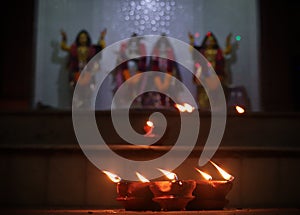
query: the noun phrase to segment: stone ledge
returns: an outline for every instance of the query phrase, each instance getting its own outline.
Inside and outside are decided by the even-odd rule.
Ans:
[[[267,157],[290,157],[288,158],[296,157],[300,157],[300,148],[282,147],[256,147],[242,146],[238,147],[230,146],[220,146],[217,151],[215,156],[220,157]],[[79,145],[67,144],[63,145],[51,144],[0,144],[0,152],[22,152],[26,151],[28,152],[32,151],[36,152],[38,151],[47,153],[48,152],[66,152],[64,153],[72,152],[72,153],[76,152],[81,153],[82,150]],[[110,149],[116,152],[125,153],[135,153],[139,152],[154,153],[165,153],[171,150],[172,146],[149,146],[127,145],[119,145],[109,145]],[[193,149],[193,153],[199,153],[203,151],[203,147],[197,146]],[[92,147],[91,145],[90,150],[101,150],[105,151],[108,148],[102,147]],[[188,150],[188,147],[179,147],[178,151],[179,150]]]
[[[57,215],[55,214],[64,215],[70,215],[74,214],[79,215],[86,215],[90,214],[99,215],[111,214],[132,215],[142,214],[147,215],[187,215],[244,215],[295,215],[300,214],[300,209],[287,208],[283,209],[275,209],[272,208],[268,209],[228,209],[216,211],[217,210],[209,211],[171,211],[167,212],[163,211],[159,212],[143,211],[144,212],[138,211],[139,212],[131,211],[127,211],[118,209],[96,210],[90,209],[80,210],[68,209],[46,210],[3,210],[4,214],[9,215],[30,215]]]

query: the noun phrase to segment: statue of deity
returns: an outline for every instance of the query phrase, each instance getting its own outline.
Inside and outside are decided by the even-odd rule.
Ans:
[[[221,83],[226,97],[227,99],[227,91],[228,87],[227,80],[227,76],[225,66],[225,56],[229,55],[232,51],[232,47],[230,42],[231,34],[228,35],[226,41],[226,46],[224,50],[220,47],[216,37],[212,32],[208,32],[205,36],[200,46],[196,46],[194,43],[194,36],[189,32],[190,45],[193,47],[203,55],[209,63],[209,64],[214,70]],[[197,86],[197,93],[199,108],[203,110],[208,110],[210,107],[208,97],[204,89],[204,88],[198,80],[200,77],[205,80],[208,87],[212,90],[217,86],[216,80],[214,75],[213,75],[208,68],[204,73],[203,66],[204,65],[200,65],[200,59],[197,59],[196,55],[193,52],[193,57],[195,64],[195,74],[193,77],[194,82]]]

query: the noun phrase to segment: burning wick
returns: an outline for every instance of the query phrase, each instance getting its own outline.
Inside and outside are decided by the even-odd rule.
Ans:
[[[235,178],[233,176],[229,174],[218,166],[218,165],[211,161],[209,162],[212,163],[217,169],[223,178],[228,181],[231,181]]]
[[[155,135],[151,132],[153,132],[154,124],[152,121],[148,120],[146,123],[145,127],[144,125],[144,131],[147,133],[143,136],[153,136]]]
[[[177,175],[175,173],[169,172],[169,171],[158,168],[158,170],[162,172],[165,176],[173,182],[177,181],[178,179]]]
[[[238,106],[235,106],[236,111],[240,114],[241,114],[245,113],[245,109],[237,105]]]
[[[187,103],[183,103],[183,105],[179,104],[175,104],[175,107],[181,112],[189,112],[189,113],[193,112],[193,111],[195,108],[189,104]]]
[[[116,183],[120,182],[122,179],[117,175],[107,171],[101,171],[104,173],[110,178],[110,180]]]
[[[149,180],[139,173],[137,171],[136,174],[137,176],[141,182],[151,182]]]
[[[195,169],[206,179],[204,180],[208,180],[208,181],[212,180],[212,176],[211,176],[208,174],[196,168]]]

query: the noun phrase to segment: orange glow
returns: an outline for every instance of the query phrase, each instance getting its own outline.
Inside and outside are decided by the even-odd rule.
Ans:
[[[242,107],[238,106],[235,106],[236,111],[240,114],[243,114],[245,111]]]
[[[158,170],[162,172],[167,178],[173,181],[178,180],[178,178],[176,174],[168,171],[167,170],[159,169],[158,167]]]
[[[205,179],[206,180],[212,180],[212,176],[211,176],[208,174],[196,168],[195,168]]]
[[[216,164],[214,162],[210,161],[210,163],[212,163],[217,169],[221,175],[224,179],[230,181],[234,179],[234,177],[233,176],[229,174],[221,168]]]
[[[139,173],[137,171],[136,174],[137,176],[141,182],[151,182],[149,180]]]
[[[149,120],[146,122],[147,126],[148,126],[152,128],[154,127],[154,123],[151,121]]]
[[[195,108],[187,103],[184,103],[184,106],[187,112],[191,113]]]
[[[185,112],[186,108],[182,105],[178,104],[175,104],[175,107],[181,112]]]
[[[107,171],[101,171],[104,173],[108,176],[110,180],[116,183],[120,182],[121,180],[121,178],[117,175]]]

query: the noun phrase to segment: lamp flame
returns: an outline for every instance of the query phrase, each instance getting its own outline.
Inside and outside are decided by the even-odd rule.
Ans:
[[[186,108],[182,105],[178,104],[175,104],[175,107],[181,112],[185,112]]]
[[[195,108],[189,104],[188,103],[184,103],[184,106],[187,112],[191,113]]]
[[[236,111],[240,114],[241,114],[245,113],[245,109],[237,105],[238,106],[235,106]]]
[[[120,182],[122,179],[117,175],[107,171],[101,171],[104,173],[110,178],[110,180],[116,183]]]
[[[191,113],[195,108],[189,104],[187,103],[183,103],[183,105],[179,104],[175,104],[175,107],[181,112],[187,112]]]
[[[235,178],[233,176],[229,174],[221,168],[216,164],[214,162],[210,161],[210,163],[212,163],[217,169],[223,178],[228,181],[231,181]]]
[[[158,170],[162,172],[167,178],[173,181],[174,181],[178,180],[178,178],[176,174],[168,171],[166,170],[165,170],[158,168]]]
[[[136,174],[137,176],[141,182],[151,182],[149,180],[139,173],[137,171]]]
[[[149,120],[146,122],[147,126],[148,126],[152,128],[154,127],[154,123],[151,121]]]
[[[208,174],[196,168],[195,168],[205,179],[206,180],[212,180],[212,176],[211,176]]]

